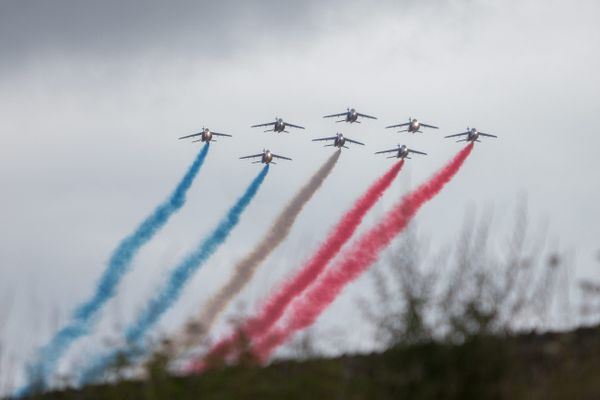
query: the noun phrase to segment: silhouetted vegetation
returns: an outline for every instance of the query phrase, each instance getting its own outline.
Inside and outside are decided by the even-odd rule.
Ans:
[[[418,238],[415,227],[409,228],[402,236],[389,257],[370,270],[375,289],[372,295],[359,299],[359,304],[365,316],[376,328],[376,342],[387,348],[400,344],[410,344],[433,340],[457,344],[479,335],[502,335],[534,329],[547,329],[558,325],[565,328],[571,310],[569,294],[569,266],[555,249],[547,249],[544,232],[531,233],[528,229],[526,206],[520,204],[515,220],[515,226],[507,236],[495,236],[493,242],[489,236],[491,214],[483,215],[477,223],[475,213],[468,217],[454,247],[444,248],[434,253]]]
[[[148,376],[145,380],[127,381],[86,387],[79,391],[71,390],[44,394],[32,398],[41,400],[148,399],[304,399],[393,399],[404,398],[435,399],[482,398],[541,399],[596,398],[600,391],[600,382],[597,378],[597,372],[600,367],[600,328],[582,328],[573,332],[540,335],[528,334],[515,337],[479,336],[465,341],[460,345],[426,342],[410,345],[399,345],[382,353],[375,354],[300,361],[278,361],[266,367],[236,366],[212,370],[201,376],[177,377],[165,373],[166,359],[157,357],[148,363]]]

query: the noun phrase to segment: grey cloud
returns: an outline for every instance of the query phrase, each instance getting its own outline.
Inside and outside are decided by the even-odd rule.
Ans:
[[[264,1],[183,1],[167,2],[155,0],[147,1],[83,1],[59,0],[50,2],[30,0],[10,0],[0,3],[0,47],[2,54],[0,67],[18,67],[28,63],[36,63],[48,55],[68,56],[77,55],[104,57],[128,57],[141,51],[161,49],[168,54],[169,50],[187,51],[191,55],[200,52],[208,56],[224,54],[249,46],[255,41],[274,36],[278,33],[300,31],[306,33],[311,32],[311,10],[320,3],[316,1],[296,2],[291,3],[272,0]]]

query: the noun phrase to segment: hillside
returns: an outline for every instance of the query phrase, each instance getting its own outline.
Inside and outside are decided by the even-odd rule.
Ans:
[[[88,386],[79,391],[73,390],[49,393],[33,397],[40,400],[149,399],[286,399],[387,399],[410,398],[426,399],[479,398],[544,399],[598,398],[600,394],[600,326],[563,333],[531,334],[505,338],[495,337],[476,337],[459,346],[434,343],[397,347],[382,353],[303,361],[280,361],[265,367],[233,367],[214,370],[203,375],[184,378],[167,376],[159,364],[149,368],[151,377],[146,381],[125,381],[110,385]]]

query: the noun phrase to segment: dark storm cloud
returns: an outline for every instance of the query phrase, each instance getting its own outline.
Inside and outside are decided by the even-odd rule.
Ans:
[[[264,1],[185,1],[168,2],[155,0],[145,1],[124,0],[88,1],[58,0],[54,1],[8,0],[0,3],[0,48],[2,52],[0,68],[20,67],[24,64],[39,62],[47,56],[129,57],[133,54],[149,50],[158,51],[187,51],[191,54],[221,55],[250,46],[253,42],[267,39],[285,31],[288,36],[296,32],[311,33],[311,18],[315,6],[323,6],[323,2],[307,1],[290,3],[272,0]]]

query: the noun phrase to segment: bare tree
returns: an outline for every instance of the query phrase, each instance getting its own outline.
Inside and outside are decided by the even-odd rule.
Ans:
[[[402,236],[388,258],[371,270],[374,290],[370,298],[359,298],[359,304],[367,320],[374,324],[376,339],[383,347],[420,342],[436,339],[458,343],[476,335],[506,334],[525,329],[548,328],[557,320],[552,314],[557,297],[564,289],[558,284],[569,285],[569,278],[565,272],[568,266],[556,250],[543,257],[547,250],[545,230],[532,234],[529,227],[526,203],[522,201],[517,208],[514,226],[507,239],[499,244],[489,236],[493,213],[487,210],[479,219],[473,209],[468,212],[457,243],[441,248],[432,256],[427,257],[430,251],[416,233],[415,227],[411,226]],[[569,304],[569,292],[561,294],[565,304]]]

